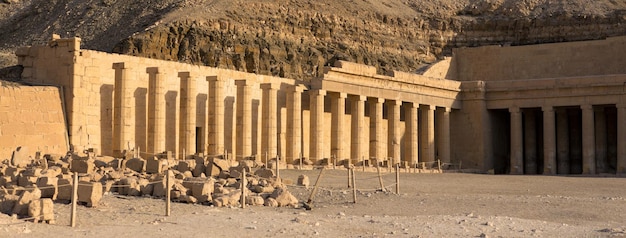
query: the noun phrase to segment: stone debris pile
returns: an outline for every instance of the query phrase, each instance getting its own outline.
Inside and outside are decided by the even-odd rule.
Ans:
[[[129,196],[143,196],[157,198],[165,198],[167,190],[166,176],[169,170],[171,184],[170,195],[173,202],[196,203],[219,207],[240,206],[242,192],[244,188],[246,206],[299,207],[299,200],[286,189],[293,181],[277,178],[273,170],[265,168],[263,164],[253,160],[232,161],[219,157],[211,157],[199,155],[190,156],[182,160],[177,160],[169,153],[164,153],[145,159],[138,156],[133,151],[125,152],[121,159],[108,156],[98,156],[96,151],[91,149],[80,152],[72,151],[64,155],[49,155],[30,157],[22,151],[16,151],[11,159],[0,162],[0,212],[38,221],[54,222],[53,202],[69,203],[72,197],[73,173],[79,173],[78,190],[78,203],[90,207],[97,207],[103,194],[113,193]],[[246,174],[246,185],[242,186],[242,173]]]

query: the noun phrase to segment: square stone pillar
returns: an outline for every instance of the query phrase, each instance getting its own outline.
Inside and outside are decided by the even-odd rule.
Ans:
[[[522,115],[520,110],[517,106],[513,108],[509,108],[511,129],[510,136],[511,136],[510,141],[511,142],[510,151],[511,156],[510,163],[510,174],[524,174],[523,141],[523,136]]]
[[[279,88],[279,83],[265,83],[260,85],[263,92],[263,99],[262,116],[263,120],[262,145],[262,153],[267,153],[270,158],[276,158],[278,154],[277,153],[277,97],[277,91]]]
[[[583,169],[582,174],[595,174],[595,132],[594,111],[592,105],[581,105],[582,113],[582,139],[583,149],[582,147],[583,155]]]
[[[158,67],[150,67],[145,70],[149,74],[148,105],[148,142],[146,150],[148,153],[155,154],[161,153],[165,151],[165,94],[164,79],[162,78]]]
[[[403,101],[397,100],[392,100],[387,102],[388,110],[388,145],[387,149],[388,153],[388,157],[393,159],[392,163],[396,164],[400,163],[401,159],[401,153],[400,149],[401,137],[399,128],[400,126],[400,109]]]
[[[437,121],[438,133],[436,137],[437,139],[437,145],[436,147],[438,152],[438,156],[442,163],[451,163],[450,138],[450,116],[451,108],[445,107],[436,109],[437,117]]]
[[[302,102],[302,93],[305,88],[303,85],[294,85],[289,88],[287,94],[287,132],[286,159],[287,163],[293,163],[293,161],[301,156],[302,150],[302,112],[301,108]]]
[[[595,151],[596,173],[605,173],[608,166],[607,149],[608,149],[607,142],[607,124],[605,111],[604,107],[599,106],[599,107],[594,108],[595,134]]]
[[[319,89],[309,91],[310,101],[310,148],[310,159],[315,162],[324,158],[325,157],[324,152],[326,145],[324,138],[324,131],[325,127],[324,120],[324,97],[327,91]]]
[[[543,174],[550,175],[555,175],[557,171],[556,146],[556,137],[555,114],[553,106],[545,106],[542,108],[543,112],[543,131],[544,135],[543,139],[544,143],[544,163]]]
[[[422,161],[427,162],[431,162],[435,161],[435,150],[434,115],[435,107],[428,105],[420,105],[421,117],[420,128],[421,137],[422,145],[422,149],[423,155],[421,155]]]
[[[236,156],[236,160],[240,160],[246,157],[252,156],[252,111],[251,88],[249,83],[245,80],[236,80],[235,83],[237,87],[237,97],[236,101],[237,105],[236,120],[237,128],[236,132],[237,136],[236,143],[236,147],[237,151]]]
[[[534,111],[532,109],[528,109],[523,112],[524,122],[524,136],[523,134],[524,142],[524,168],[525,174],[537,174],[537,135],[536,130],[537,130]]]
[[[355,95],[350,97],[351,103],[351,152],[350,156],[353,164],[357,164],[359,161],[363,161],[365,156],[365,145],[363,141],[363,138],[365,135],[363,131],[364,127],[364,119],[365,107],[366,96]]]
[[[383,122],[383,104],[386,99],[378,98],[369,98],[370,110],[370,150],[370,158],[375,158],[377,162],[386,160],[386,151],[383,151],[385,141],[383,141],[382,120]]]
[[[617,136],[617,163],[616,174],[626,174],[626,104],[617,104],[617,131],[618,129]]]
[[[185,159],[186,156],[196,154],[196,97],[197,95],[195,78],[188,72],[179,72],[178,77],[180,78],[181,82],[180,119],[180,136],[181,138],[179,147],[181,151],[179,151],[180,158]]]
[[[216,76],[209,76],[205,78],[208,82],[208,97],[209,99],[207,104],[208,120],[208,153],[212,155],[217,155],[225,153],[225,135],[224,130],[225,122],[224,99],[225,101],[224,92],[224,80]]]
[[[129,132],[130,134],[132,121],[131,114],[131,108],[130,104],[132,103],[130,96],[128,92],[127,84],[130,79],[128,74],[130,70],[123,62],[121,63],[114,63],[112,67],[115,71],[114,92],[113,131],[113,156],[121,156],[123,151],[127,150],[135,146],[131,144]]]
[[[410,103],[405,105],[405,111],[405,145],[404,161],[408,162],[410,166],[414,167],[415,165],[419,163],[418,156],[418,108],[418,103]]]
[[[568,114],[566,109],[561,108],[556,110],[556,125],[557,141],[556,139],[557,147],[557,174],[569,174],[570,170],[570,150],[569,146],[570,142],[569,133],[569,127]]]
[[[334,93],[330,94],[331,98],[331,106],[332,122],[331,129],[332,127],[331,136],[331,152],[337,160],[342,160],[348,158],[347,151],[344,145],[344,140],[343,140],[345,132],[344,117],[345,119],[345,106],[347,95],[346,93]]]

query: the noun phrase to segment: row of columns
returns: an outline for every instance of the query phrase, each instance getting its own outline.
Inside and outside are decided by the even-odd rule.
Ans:
[[[316,160],[332,156],[324,154],[326,147],[331,146],[331,153],[341,159],[350,158],[353,164],[368,157],[366,146],[369,146],[369,155],[379,159],[394,158],[398,164],[401,156],[412,165],[418,163],[418,153],[422,153],[423,162],[435,161],[435,143],[439,149],[442,160],[449,161],[450,153],[449,107],[437,111],[441,130],[435,142],[435,107],[413,103],[404,103],[400,100],[387,100],[380,98],[369,98],[359,95],[350,95],[318,89],[308,91],[310,99],[310,134],[309,157]],[[156,154],[166,150],[165,137],[165,90],[164,79],[157,66],[145,69],[149,79],[148,92],[147,153]],[[180,96],[179,155],[191,155],[196,153],[196,79],[190,72],[181,72],[177,74],[181,81]],[[207,154],[221,154],[225,149],[224,126],[225,122],[224,113],[224,80],[216,76],[208,76],[207,128]],[[128,105],[128,69],[121,63],[113,64],[115,71],[114,128],[114,152],[121,152],[129,148],[130,112]],[[243,157],[252,156],[252,84],[245,80],[234,80],[237,87],[236,136],[236,155]],[[305,87],[301,85],[286,86],[287,103],[286,134],[286,153],[287,162],[302,156],[302,97]],[[277,155],[278,97],[279,83],[265,83],[261,85],[263,101],[262,122],[262,153],[273,156]],[[331,100],[331,137],[330,146],[324,139],[324,131],[328,128],[324,123],[324,98],[328,95]],[[351,139],[350,148],[344,148],[343,138],[346,128],[344,124],[346,104],[347,99],[351,104]],[[401,109],[406,114],[405,152],[401,153],[401,137],[399,128]],[[365,102],[368,102],[371,114],[369,136],[364,135]],[[383,141],[383,108],[386,103],[388,110],[387,141]],[[422,117],[418,127],[418,108]],[[423,141],[421,151],[418,147],[419,140]],[[418,130],[423,132],[418,139]],[[384,149],[387,142],[387,150]]]
[[[543,153],[544,161],[543,174],[568,174],[570,169],[570,153],[568,116],[564,109],[556,111],[551,105],[542,107],[543,119]],[[537,150],[535,141],[537,137],[535,127],[534,113],[530,111],[522,114],[519,107],[509,108],[511,121],[510,126],[510,157],[510,174],[524,174],[525,169],[532,172],[537,171],[536,156]],[[596,174],[596,158],[599,152],[601,157],[606,157],[606,150],[599,147],[606,144],[606,138],[596,134],[606,135],[606,118],[604,112],[594,110],[593,105],[580,105],[582,116],[582,174]],[[617,173],[626,173],[626,129],[625,125],[626,115],[626,105],[617,104],[617,136]]]

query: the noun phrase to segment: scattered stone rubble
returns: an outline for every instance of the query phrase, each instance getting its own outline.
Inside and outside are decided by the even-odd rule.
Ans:
[[[54,223],[53,202],[70,202],[72,197],[73,173],[79,173],[78,192],[78,203],[91,207],[97,207],[104,193],[115,193],[128,196],[145,196],[162,199],[166,194],[166,171],[171,171],[171,199],[176,202],[195,203],[219,207],[240,206],[242,190],[241,182],[242,172],[246,171],[245,201],[247,205],[279,207],[299,207],[298,199],[286,189],[293,181],[277,178],[272,170],[254,160],[230,161],[221,157],[191,156],[183,160],[177,160],[168,152],[145,159],[136,156],[132,151],[125,153],[123,159],[106,156],[97,156],[97,152],[91,149],[83,152],[70,152],[66,155],[50,155],[29,157],[25,147],[15,152],[11,160],[6,160],[0,163],[0,212],[34,220]],[[308,187],[308,178],[304,177],[298,179],[298,184]]]

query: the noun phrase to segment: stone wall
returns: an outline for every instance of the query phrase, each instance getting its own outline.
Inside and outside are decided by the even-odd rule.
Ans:
[[[61,154],[65,154],[68,150],[68,143],[66,135],[66,126],[59,89],[55,87],[8,86],[0,86],[0,160],[11,158],[13,151],[20,147],[24,146],[28,148],[29,155],[34,156],[35,152],[40,151],[42,155],[46,153]]]
[[[626,52],[626,37],[612,37],[604,40],[535,45],[510,47],[504,46],[489,46],[474,48],[463,48],[455,49],[453,63],[456,67],[456,80],[465,81],[473,81],[477,80],[488,81],[572,77],[598,75],[626,74],[626,69],[623,64],[623,55],[616,52]]]

